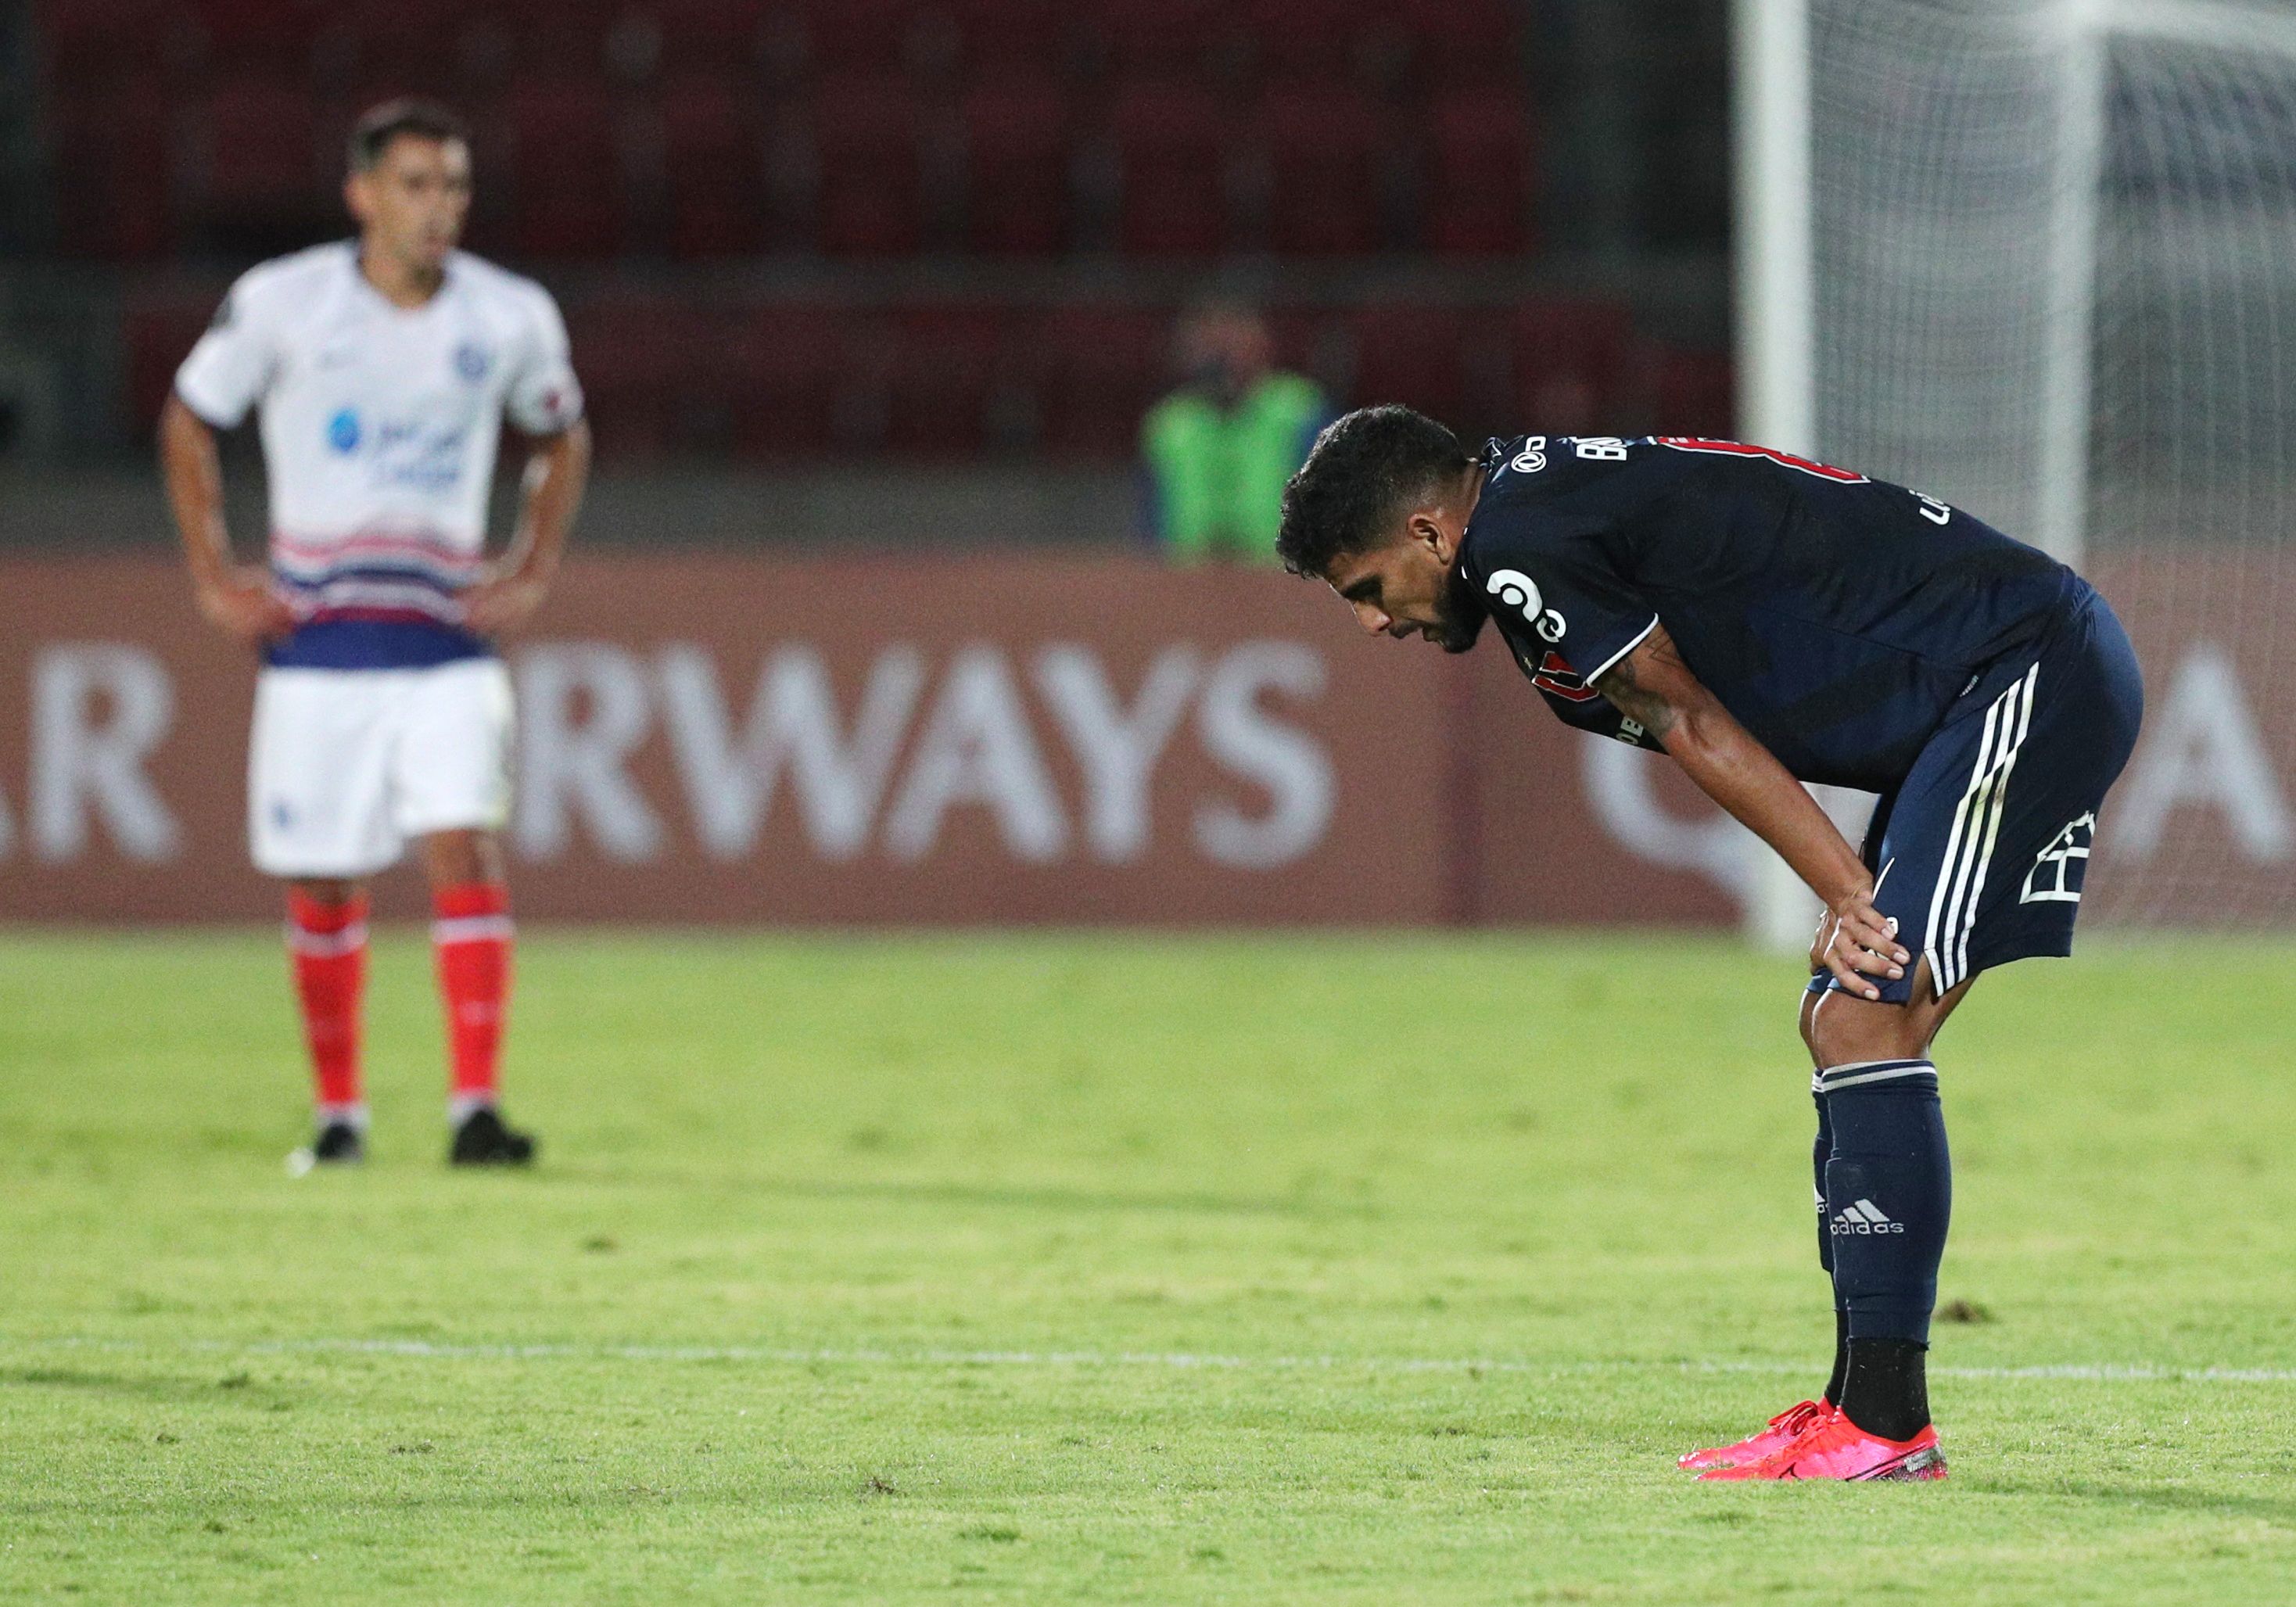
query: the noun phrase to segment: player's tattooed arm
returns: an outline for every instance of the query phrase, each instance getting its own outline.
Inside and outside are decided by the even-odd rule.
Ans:
[[[1814,955],[1814,968],[1828,971],[1857,997],[1878,998],[1872,977],[1900,978],[1910,958],[1873,903],[1874,883],[1860,857],[1805,789],[1692,673],[1661,623],[1623,660],[1595,680],[1595,686],[1618,709],[1653,734],[1704,792],[1770,845],[1824,902],[1830,915]]]
[[[1693,687],[1702,693],[1662,626],[1655,626],[1636,649],[1596,679],[1595,685],[1615,708],[1661,741],[1674,729],[1678,716],[1670,694]]]

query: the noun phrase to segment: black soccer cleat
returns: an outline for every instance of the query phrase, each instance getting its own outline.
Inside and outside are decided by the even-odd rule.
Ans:
[[[451,1166],[521,1166],[531,1163],[537,1146],[534,1137],[508,1127],[492,1106],[480,1106],[472,1111],[455,1130],[448,1158]]]
[[[346,1165],[362,1163],[366,1156],[362,1129],[350,1122],[331,1122],[321,1127],[308,1152],[315,1165]]]

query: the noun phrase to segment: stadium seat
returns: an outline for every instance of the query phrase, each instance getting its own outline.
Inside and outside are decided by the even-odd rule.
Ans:
[[[209,324],[227,287],[219,283],[200,292],[169,291],[131,299],[124,313],[121,334],[125,354],[128,414],[139,437],[147,436],[173,386],[175,373]]]
[[[1512,86],[1439,97],[1429,109],[1425,120],[1425,165],[1421,192],[1423,242],[1428,249],[1443,255],[1493,255],[1521,251],[1529,244],[1530,138],[1523,107]]]
[[[262,71],[300,78],[311,70],[314,47],[335,8],[321,0],[198,0],[176,8],[184,13],[203,61],[212,69],[237,75]]]
[[[1019,426],[1014,367],[1005,344],[1007,314],[995,306],[929,304],[904,307],[892,318],[890,365],[887,374],[884,444],[893,453],[950,458],[972,455],[1010,441]]]
[[[1409,9],[1414,70],[1424,89],[1454,91],[1470,81],[1512,85],[1520,81],[1522,64],[1520,53],[1519,18],[1522,8],[1505,0],[1413,0]]]
[[[975,81],[959,102],[965,176],[965,242],[972,250],[990,254],[1046,255],[1060,251],[1069,237],[1071,106],[1061,79],[1028,70],[1007,70]]]
[[[1287,85],[1272,89],[1260,102],[1253,127],[1267,182],[1263,206],[1267,245],[1288,256],[1366,252],[1379,242],[1381,127],[1375,108],[1361,94],[1338,83],[1314,89]]]
[[[1213,0],[1098,0],[1086,11],[1086,17],[1111,70],[1123,78],[1203,77],[1222,43],[1236,32],[1231,8]]]
[[[1368,37],[1381,22],[1379,9],[1361,0],[1250,0],[1242,7],[1257,70],[1263,81],[1341,81],[1357,75]]]
[[[887,73],[818,80],[808,100],[806,117],[817,174],[814,194],[815,238],[823,252],[843,256],[895,256],[915,251],[922,240],[921,136],[915,100],[903,79]]]
[[[62,244],[74,257],[138,261],[160,256],[172,243],[169,177],[175,157],[168,120],[152,111],[166,104],[165,84],[154,72],[54,94],[50,111],[56,204]]]
[[[1399,401],[1458,428],[1468,414],[1464,354],[1468,322],[1456,306],[1376,304],[1354,309],[1348,322],[1353,346],[1352,383],[1346,402],[1350,407]]]
[[[160,72],[186,50],[185,18],[180,7],[160,0],[41,0],[33,17],[34,34],[48,83],[61,94],[84,94],[100,86],[140,79]]]
[[[569,304],[566,311],[572,356],[601,455],[619,461],[657,457],[688,446],[695,430],[689,413],[697,399],[707,398],[728,365],[720,362],[713,373],[710,357],[725,346],[715,319],[684,297],[624,294]]]
[[[623,242],[623,155],[617,106],[602,78],[536,76],[516,80],[502,102],[511,173],[511,235],[519,252],[530,256],[593,258],[611,255]]]
[[[1118,94],[1110,119],[1117,184],[1117,238],[1125,253],[1149,256],[1210,255],[1227,242],[1228,135],[1229,120],[1213,91],[1180,79],[1127,83]]]
[[[691,68],[662,80],[660,94],[662,180],[666,206],[666,244],[670,254],[684,258],[725,257],[755,252],[766,243],[769,203],[765,161],[765,130],[759,94],[748,81],[726,71]]]
[[[919,9],[911,0],[801,0],[792,10],[801,23],[806,69],[817,77],[873,76],[900,73],[908,69]]]
[[[1519,307],[1507,323],[1516,429],[1553,433],[1618,432],[1631,428],[1635,422],[1622,415],[1634,393],[1636,352],[1630,316],[1626,308],[1611,303],[1578,303],[1558,300]]]
[[[1074,12],[1053,0],[951,0],[945,12],[955,28],[961,61],[967,78],[972,80],[1004,72],[1066,73],[1074,64],[1078,45]]]
[[[1655,429],[1662,433],[1731,439],[1734,434],[1735,372],[1730,354],[1722,350],[1669,348],[1660,352],[1655,365],[1652,407]]]
[[[216,83],[197,106],[201,183],[186,207],[201,242],[233,257],[270,256],[305,243],[328,228],[340,213],[332,181],[340,174],[338,162],[320,159],[314,105],[300,79],[242,73]]]
[[[820,455],[840,443],[840,400],[851,368],[849,317],[842,307],[810,303],[778,303],[754,308],[742,321],[733,340],[732,412],[734,445],[744,455],[770,458]]]
[[[1136,455],[1144,415],[1171,382],[1169,356],[1172,317],[1166,309],[1079,305],[1054,308],[1046,315],[1037,332],[1035,368],[1040,443],[1046,453],[1062,457],[1120,459]]]
[[[622,24],[651,28],[658,53],[657,66],[667,76],[691,70],[745,70],[756,62],[769,8],[762,0],[639,0],[623,13]]]

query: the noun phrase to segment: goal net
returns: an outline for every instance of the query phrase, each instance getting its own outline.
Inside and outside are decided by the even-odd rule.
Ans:
[[[2090,921],[2177,925],[2296,923],[2296,5],[2139,0],[1795,0],[1808,8],[1808,430],[1819,455],[1939,496],[2073,561],[2103,589],[2136,638],[2148,685],[2146,733],[2103,820],[2089,884]]]

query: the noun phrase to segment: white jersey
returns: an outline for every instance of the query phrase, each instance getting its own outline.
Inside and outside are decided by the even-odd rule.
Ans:
[[[317,247],[258,265],[237,282],[175,380],[183,403],[213,427],[233,428],[258,406],[269,485],[272,568],[303,629],[272,661],[337,668],[390,668],[486,650],[460,631],[459,593],[478,572],[502,417],[535,435],[561,431],[581,417],[582,401],[559,310],[541,286],[463,252],[450,256],[440,291],[419,308],[401,308],[385,299],[360,273],[353,242]],[[337,624],[400,627],[314,633],[312,627]],[[444,635],[468,644],[451,653],[435,638]]]

